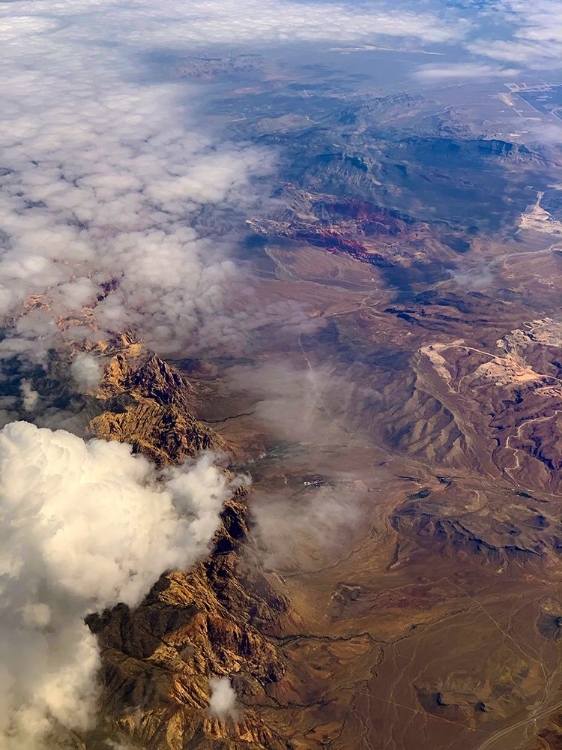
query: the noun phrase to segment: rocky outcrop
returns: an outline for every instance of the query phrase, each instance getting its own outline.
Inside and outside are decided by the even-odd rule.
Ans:
[[[178,750],[185,747],[219,746],[226,748],[286,748],[250,705],[267,701],[266,687],[283,677],[283,659],[266,634],[288,607],[277,579],[270,579],[262,572],[251,537],[246,490],[241,487],[224,507],[222,522],[209,557],[188,572],[174,571],[163,574],[143,603],[133,611],[124,605],[90,616],[86,622],[98,638],[102,654],[103,696],[99,728],[86,739],[86,747],[96,747],[100,734],[108,739],[132,741],[152,750]],[[139,344],[125,337],[110,358],[96,398],[108,408],[90,421],[90,432],[100,438],[130,442],[135,450],[162,465],[174,463],[205,448],[224,451],[228,445],[192,415],[196,394],[184,376],[155,356],[146,353]],[[230,676],[241,702],[238,717],[221,720],[208,716],[210,676]],[[239,554],[244,543],[244,560]]]
[[[143,454],[160,464],[177,461],[205,449],[223,451],[226,447],[221,439],[193,417],[195,395],[189,382],[180,374],[156,356],[144,353],[141,345],[124,337],[123,346],[110,360],[97,396],[101,400],[108,400],[110,408],[93,418],[90,424],[91,432],[102,439],[126,442],[132,445],[134,450]]]

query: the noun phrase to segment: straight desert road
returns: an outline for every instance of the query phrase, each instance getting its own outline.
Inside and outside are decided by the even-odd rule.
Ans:
[[[494,748],[497,742],[498,742],[515,730],[527,725],[553,713],[562,707],[562,700],[555,705],[541,710],[524,719],[517,722],[511,726],[503,729],[494,734],[485,741],[477,750],[490,750]]]

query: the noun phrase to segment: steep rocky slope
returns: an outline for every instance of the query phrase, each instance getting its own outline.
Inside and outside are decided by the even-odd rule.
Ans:
[[[90,616],[87,622],[99,641],[102,652],[103,697],[99,728],[84,739],[86,748],[104,747],[103,738],[125,740],[156,750],[214,746],[260,748],[286,747],[250,706],[241,711],[239,720],[211,718],[208,714],[210,676],[231,676],[241,701],[247,705],[264,700],[266,686],[280,679],[285,669],[280,654],[263,633],[274,627],[276,619],[288,608],[278,580],[266,578],[252,552],[254,548],[248,524],[247,490],[241,488],[225,506],[222,527],[216,536],[210,556],[188,572],[175,571],[164,574],[143,603],[135,611],[123,606]],[[90,432],[99,438],[129,442],[138,451],[161,465],[173,463],[207,449],[224,452],[228,445],[193,416],[195,397],[192,387],[183,376],[125,335],[104,349],[108,362],[102,384],[93,394],[104,409],[90,421]],[[239,555],[242,542],[246,551],[244,561]]]
[[[99,438],[130,443],[136,451],[161,464],[176,462],[201,450],[208,449],[223,451],[227,447],[222,440],[194,418],[193,413],[196,399],[193,389],[187,380],[157,357],[143,350],[142,345],[125,336],[120,339],[121,347],[111,358],[106,368],[102,383],[94,395],[102,402],[107,402],[110,407],[91,420],[89,430]]]

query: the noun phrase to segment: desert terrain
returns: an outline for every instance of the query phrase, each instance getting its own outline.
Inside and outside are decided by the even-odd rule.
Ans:
[[[5,374],[6,390],[17,404],[21,378],[32,385],[45,411],[64,408],[68,424],[85,436],[125,442],[162,468],[209,449],[220,455],[225,472],[245,478],[226,505],[209,555],[189,571],[166,571],[139,607],[122,605],[89,615],[86,623],[100,644],[102,700],[94,730],[54,733],[53,746],[98,750],[109,746],[174,750],[189,748],[380,750],[552,750],[562,747],[562,376],[560,155],[554,147],[524,141],[503,108],[516,106],[504,83],[486,84],[467,95],[460,87],[390,94],[349,72],[317,66],[294,68],[254,55],[179,59],[166,73],[175,80],[217,87],[207,105],[209,122],[220,122],[238,142],[253,141],[276,152],[277,175],[252,210],[201,209],[192,220],[215,228],[217,237],[234,234],[236,274],[223,298],[225,317],[244,328],[240,344],[227,350],[173,351],[157,357],[132,328],[110,338],[96,337],[95,306],[118,293],[120,280],[112,277],[99,286],[97,302],[76,316],[57,318],[57,338],[44,369],[22,370],[15,356]],[[102,382],[78,394],[67,374],[71,360],[84,350],[104,363]],[[237,709],[224,718],[209,715],[209,676],[228,677],[236,693]],[[21,314],[48,308],[48,300],[36,294]],[[78,325],[91,331],[86,343],[78,344],[71,335]]]

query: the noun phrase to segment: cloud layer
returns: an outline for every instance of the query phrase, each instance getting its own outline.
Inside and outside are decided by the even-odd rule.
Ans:
[[[224,473],[213,465],[213,455],[205,454],[196,462],[158,473],[146,459],[132,455],[130,446],[96,440],[86,443],[70,433],[37,428],[23,421],[7,425],[0,434],[0,745],[10,749],[43,747],[42,738],[58,724],[84,729],[92,718],[97,690],[95,676],[100,661],[95,640],[83,622],[86,614],[123,602],[134,607],[164,570],[187,567],[205,552],[220,522],[221,505],[233,490]]]
[[[465,62],[463,63],[437,64],[431,64],[419,66],[413,74],[417,80],[430,83],[442,81],[475,81],[480,79],[501,78],[513,78],[517,76],[519,72],[516,68],[504,68],[498,65],[481,64],[473,62]]]
[[[212,317],[220,313],[223,285],[233,279],[237,270],[226,257],[226,247],[201,236],[189,225],[195,212],[204,204],[243,202],[250,177],[270,170],[269,155],[258,150],[216,143],[184,122],[189,116],[179,105],[173,85],[146,87],[124,84],[103,65],[94,81],[89,75],[89,59],[68,60],[47,46],[36,63],[43,71],[15,70],[24,65],[15,64],[11,91],[5,101],[7,115],[0,135],[4,172],[1,181],[0,225],[5,239],[0,264],[0,315],[5,319],[18,313],[30,295],[46,295],[53,319],[95,305],[94,320],[103,330],[112,331],[133,327],[163,351],[170,342],[184,342],[194,334],[213,338]],[[113,281],[114,292],[99,301],[100,285]],[[32,338],[48,336],[43,318],[40,327],[32,325]],[[68,78],[59,77],[65,61],[71,68]],[[113,65],[119,65],[119,57],[113,56]]]
[[[4,5],[0,14],[0,39],[3,45],[3,70],[10,82],[3,92],[0,179],[0,320],[19,316],[31,295],[45,295],[54,319],[91,306],[96,325],[107,332],[132,327],[161,352],[233,342],[244,318],[223,313],[225,290],[231,288],[238,271],[228,257],[229,243],[211,230],[193,229],[193,219],[204,205],[245,207],[257,197],[251,183],[272,171],[275,156],[263,149],[226,142],[219,133],[205,130],[198,117],[198,93],[183,82],[160,84],[143,80],[142,55],[157,48],[198,49],[209,45],[309,41],[354,41],[383,35],[405,36],[432,43],[460,39],[466,25],[453,18],[437,23],[434,15],[383,4],[350,6],[333,3],[301,3],[278,0],[231,2],[209,0],[121,3],[114,0],[21,0]],[[47,341],[54,331],[42,317],[39,328],[31,320],[21,345],[11,339],[0,347],[0,354],[37,348],[37,340]],[[113,292],[98,301],[100,285],[112,282]]]
[[[211,678],[209,682],[211,690],[209,709],[209,714],[222,720],[229,718],[237,719],[238,711],[236,705],[236,693],[230,681],[226,676],[221,678]]]
[[[490,58],[505,63],[516,64],[536,70],[559,69],[562,64],[562,8],[558,0],[540,0],[530,3],[523,0],[497,0],[490,6],[491,17],[495,19],[500,33],[494,38],[478,38],[467,45],[469,51],[477,55]]]
[[[125,4],[110,0],[99,0],[94,3],[83,0],[24,0],[18,3],[18,17],[15,23],[3,26],[7,38],[32,30],[45,31],[56,28],[62,18],[82,19],[82,14],[88,14],[88,30],[82,27],[82,33],[89,37],[94,33],[123,40],[132,45],[163,44],[169,48],[179,44],[200,45],[249,43],[253,46],[302,41],[350,41],[371,40],[378,37],[410,37],[430,43],[452,42],[463,37],[470,25],[449,9],[440,8],[440,12],[421,11],[418,4],[407,2],[396,3],[384,2],[347,4],[338,2],[297,2],[289,0],[193,0],[189,3],[173,0],[158,4],[140,0]]]

